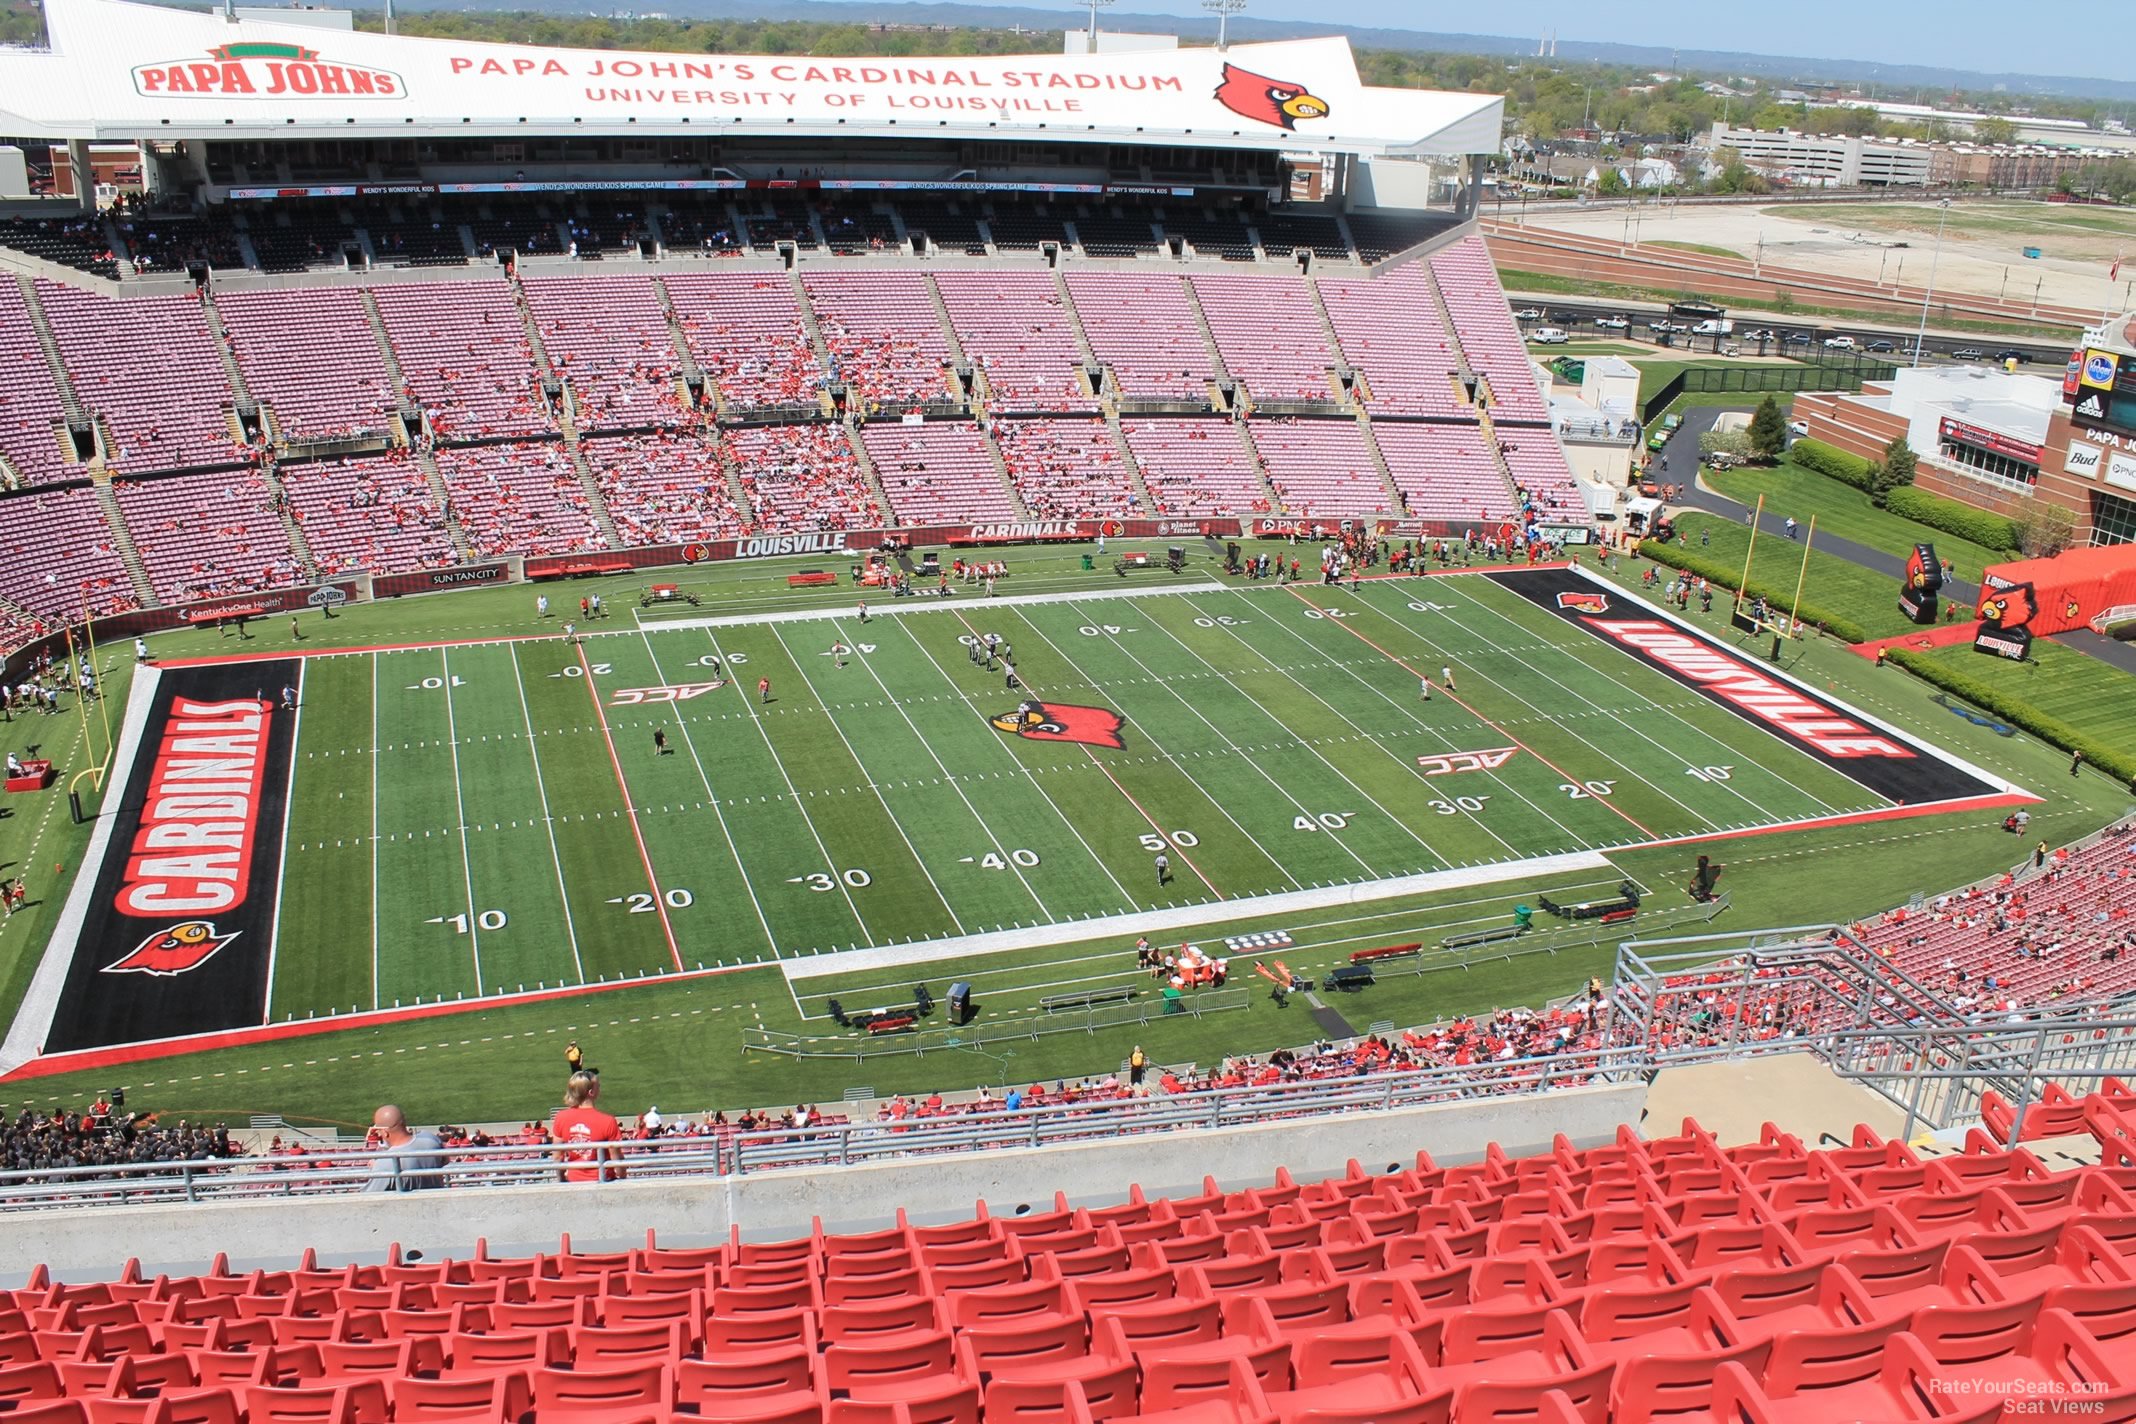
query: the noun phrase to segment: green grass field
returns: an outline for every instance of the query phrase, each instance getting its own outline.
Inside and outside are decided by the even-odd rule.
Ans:
[[[854,626],[850,590],[788,590],[786,562],[692,569],[683,578],[705,607],[635,625],[629,578],[566,585],[624,606],[615,621],[573,653],[519,587],[349,607],[333,624],[307,619],[304,651],[374,646],[309,660],[272,1015],[276,1020],[585,982],[562,1000],[492,998],[435,1018],[375,1022],[12,1083],[16,1099],[63,1106],[123,1082],[136,1102],[187,1116],[357,1122],[387,1099],[426,1121],[514,1121],[552,1108],[564,1041],[584,1041],[620,1110],[691,1111],[1111,1071],[1137,1041],[1170,1064],[1300,1044],[1321,1032],[1300,1003],[1249,992],[1240,1008],[1087,1030],[1038,1006],[1060,988],[1135,983],[1129,935],[1077,925],[1112,912],[1193,918],[1160,942],[1282,930],[1293,940],[1275,956],[1316,975],[1357,949],[1505,922],[1516,903],[1607,896],[1626,877],[1649,892],[1639,933],[1692,933],[1685,846],[1636,848],[1656,833],[1772,823],[1878,799],[1625,656],[1475,577],[1376,583],[1357,595],[1314,587],[1088,598],[1121,582],[1044,550],[1013,554],[1016,588],[1073,599],[989,608],[981,599]],[[1729,928],[1844,918],[2000,868],[2011,849],[1985,814],[1952,814],[1722,841]],[[2127,808],[2126,792],[2037,744],[1956,718],[1919,683],[1828,644],[1788,649],[1793,673],[2047,797],[2034,811],[2041,835],[2074,838]],[[1608,968],[1620,932],[1539,919],[1549,929],[1504,951],[1432,955],[1427,971],[1333,1002],[1358,1029],[1543,1001]],[[1017,701],[964,653],[965,623],[1007,636],[1033,696],[1118,709],[1126,746],[1118,752],[1011,737],[989,723]],[[1238,920],[1217,899],[1318,883],[1338,902],[1392,874],[1600,846],[1606,864]],[[825,1017],[830,996],[858,1009],[958,977],[974,981],[982,1006],[974,1035],[932,1028],[870,1058]],[[1016,929],[1026,936],[990,954],[911,965],[820,958],[851,946]],[[82,834],[49,802],[0,821],[0,857],[77,864]],[[1415,756],[1514,745],[1527,749],[1454,795],[1418,774]],[[50,922],[37,904],[0,927],[10,1011]],[[728,685],[676,704],[617,701],[617,692],[707,681],[716,655]],[[197,629],[156,639],[165,658],[228,655],[236,646]],[[1414,670],[1455,666],[1460,697],[1418,701]],[[1144,835],[1170,843],[1175,883],[1158,889]],[[285,627],[264,625],[248,652],[293,651]],[[131,659],[102,658],[115,701]],[[768,1038],[839,1058],[757,1052]],[[980,1042],[1016,1025],[1076,1030]],[[826,653],[834,636],[856,650],[842,669]],[[776,702],[754,702],[755,676],[771,676]],[[675,750],[654,756],[656,723]]]
[[[327,655],[307,662],[270,1019],[299,1018],[1043,927],[1872,809],[1880,798],[1769,738],[1745,738],[1739,719],[1478,577],[1367,583],[1361,593],[1272,587],[1029,604],[966,604],[886,615],[662,627],[470,646]],[[1034,697],[1113,709],[1125,718],[1120,751],[1006,735],[989,723],[1019,702],[959,641],[985,632],[1004,636]],[[1504,767],[1460,780],[1429,777],[1418,758],[1494,747],[1517,749]],[[1460,690],[1420,702],[1418,678],[1452,666]]]
[[[1771,589],[1784,590],[1790,599],[1800,580],[1805,603],[1840,610],[1859,621],[1871,636],[1897,636],[1912,627],[1896,607],[1896,581],[1819,550],[1808,537],[1790,542],[1782,532],[1787,512],[1769,505],[1758,534],[1750,567],[1750,579]],[[1747,555],[1752,555],[1750,526],[1734,519],[1693,511],[1678,518],[1677,525],[1691,552],[1717,560],[1730,570],[1731,585],[1739,578]],[[1807,536],[1807,517],[1800,518]]]
[[[1805,526],[1814,514],[1820,535],[1836,535],[1901,557],[1917,541],[1933,542],[1939,556],[1954,562],[1958,578],[1977,584],[1984,566],[2009,561],[2014,555],[1981,546],[1875,507],[1866,493],[1826,476],[1785,461],[1771,467],[1746,467],[1729,471],[1704,470],[1703,479],[1715,492],[1752,507],[1763,494],[1768,517],[1778,522],[1792,516]]]

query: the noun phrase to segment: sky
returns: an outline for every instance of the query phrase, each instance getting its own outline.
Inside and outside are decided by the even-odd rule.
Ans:
[[[1423,31],[1528,36],[1555,29],[1560,39],[1921,64],[1974,70],[2124,79],[2130,76],[2126,57],[2136,49],[2136,5],[2109,2],[2073,12],[2035,12],[2002,0],[1788,0],[1786,4],[1668,0],[1598,5],[1591,0],[1524,0],[1516,5],[1452,4],[1442,0],[1351,0],[1332,8],[1322,0],[1251,0],[1246,15],[1270,19],[1338,21],[1347,25],[1396,27]],[[1117,9],[1147,13],[1200,14],[1199,0],[1117,0]]]

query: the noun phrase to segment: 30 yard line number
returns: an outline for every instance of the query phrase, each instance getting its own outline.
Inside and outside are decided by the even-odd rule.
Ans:
[[[786,883],[805,885],[810,891],[817,893],[827,893],[835,889],[841,884],[852,889],[864,888],[872,884],[872,877],[866,870],[855,867],[837,872],[836,876],[825,872],[815,872],[788,878]]]

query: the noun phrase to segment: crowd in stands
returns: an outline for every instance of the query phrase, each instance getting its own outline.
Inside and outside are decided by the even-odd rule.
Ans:
[[[412,453],[403,448],[375,457],[279,466],[279,473],[291,512],[322,575],[360,571],[373,573],[450,565],[458,556],[435,495]]]
[[[728,458],[750,501],[760,527],[777,533],[881,527],[884,513],[871,492],[841,425],[815,425],[747,427],[724,432],[723,442]]]
[[[735,505],[715,446],[697,432],[664,431],[656,435],[588,439],[582,448],[619,533],[629,544],[644,545],[733,537],[742,531],[745,520]]]
[[[1033,516],[1052,519],[1109,518],[1135,514],[1138,504],[1109,430],[1101,419],[998,422],[993,431],[1012,482]]]
[[[0,1122],[0,1171],[39,1173],[75,1169],[221,1160],[243,1156],[245,1150],[232,1139],[225,1125],[196,1124],[181,1120],[169,1126],[160,1125],[156,1114],[136,1115],[100,1097],[86,1113],[50,1113],[25,1105],[12,1121]],[[93,1175],[69,1171],[69,1177]]]

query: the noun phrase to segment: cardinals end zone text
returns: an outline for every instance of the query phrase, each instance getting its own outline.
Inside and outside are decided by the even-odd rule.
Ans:
[[[120,909],[137,916],[206,914],[230,908],[244,899],[248,883],[251,841],[256,828],[264,749],[272,715],[272,704],[258,700],[206,703],[183,699],[174,702],[118,897]]]
[[[96,836],[49,952],[68,955],[66,976],[45,1041],[46,1052],[94,1049],[256,1026],[264,1019],[279,892],[295,714],[279,710],[262,690],[296,682],[295,661],[271,660],[166,667],[136,686],[131,748],[124,743]]]

